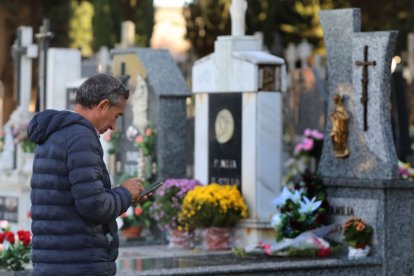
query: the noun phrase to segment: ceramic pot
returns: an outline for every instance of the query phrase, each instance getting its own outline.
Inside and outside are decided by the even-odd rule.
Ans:
[[[143,227],[141,226],[131,226],[122,230],[122,235],[126,238],[135,238],[140,237],[141,233],[143,229]]]
[[[365,248],[355,248],[350,246],[348,249],[348,258],[351,259],[358,259],[362,258],[367,257],[370,251],[370,246],[366,245]]]
[[[194,247],[194,234],[190,232],[184,231],[180,231],[176,229],[171,229],[168,234],[168,238],[169,242],[168,246],[169,248],[182,249],[189,249]]]
[[[228,227],[209,227],[206,232],[206,236],[207,246],[208,250],[222,250],[230,248],[230,240],[232,232],[232,228]]]

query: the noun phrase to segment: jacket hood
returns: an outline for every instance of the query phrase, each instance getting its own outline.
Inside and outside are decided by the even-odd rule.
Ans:
[[[80,124],[85,126],[89,128],[93,131],[95,131],[93,125],[87,120],[83,117],[77,113],[69,111],[46,110],[36,114],[30,122],[28,128],[27,132],[28,136],[31,140],[37,144],[41,144],[45,142],[48,137],[54,132],[73,124]]]

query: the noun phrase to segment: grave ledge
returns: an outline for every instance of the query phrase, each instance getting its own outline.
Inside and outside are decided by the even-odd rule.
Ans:
[[[350,187],[370,189],[414,189],[414,181],[403,180],[397,179],[389,180],[363,179],[341,178],[322,177],[323,185],[327,187]]]
[[[383,264],[382,259],[377,257],[368,257],[361,260],[335,259],[330,258],[326,259],[292,259],[272,257],[270,261],[263,261],[246,264],[239,264],[225,265],[226,256],[222,256],[224,264],[215,266],[200,266],[189,268],[181,268],[159,269],[133,272],[133,275],[274,275],[278,272],[284,272],[284,275],[316,275],[315,273],[322,275],[366,275],[367,272],[371,273],[376,272],[381,273]],[[228,258],[234,258],[234,255],[229,255]],[[120,275],[129,275],[121,273]]]

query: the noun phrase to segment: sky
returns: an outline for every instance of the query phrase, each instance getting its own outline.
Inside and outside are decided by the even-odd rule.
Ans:
[[[154,4],[157,6],[162,6],[175,7],[179,7],[183,6],[183,4],[187,1],[185,0],[154,0]]]

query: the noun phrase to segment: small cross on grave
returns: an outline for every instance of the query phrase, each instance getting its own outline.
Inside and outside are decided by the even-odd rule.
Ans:
[[[364,50],[364,60],[362,61],[357,61],[354,63],[358,66],[363,66],[361,82],[362,88],[361,102],[363,106],[363,130],[365,131],[368,129],[367,116],[368,91],[368,66],[374,66],[376,65],[376,61],[368,61],[368,46],[365,45]]]
[[[49,41],[55,36],[50,30],[50,22],[47,18],[43,20],[43,24],[40,28],[38,33],[35,36],[38,42],[39,58],[39,69],[38,67],[39,72],[38,95],[38,106],[37,110],[42,111],[46,109],[46,87],[47,79],[46,81],[47,63],[47,53],[49,46]]]
[[[27,111],[29,107],[31,88],[31,81],[32,59],[37,57],[37,45],[32,43],[32,36],[33,32],[31,27],[22,26],[18,28],[16,40],[12,46],[11,52],[14,64],[15,87],[17,103],[18,105],[23,107]]]

